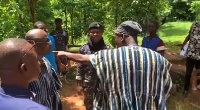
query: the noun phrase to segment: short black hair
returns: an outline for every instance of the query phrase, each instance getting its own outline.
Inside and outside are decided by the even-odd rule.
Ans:
[[[158,27],[159,29],[159,23],[156,21],[150,21],[149,24],[151,23],[155,25],[157,29]]]
[[[62,19],[60,18],[56,18],[55,20],[55,24],[57,22],[62,22]]]

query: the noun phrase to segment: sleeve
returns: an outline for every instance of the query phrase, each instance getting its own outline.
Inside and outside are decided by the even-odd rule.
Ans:
[[[55,85],[58,91],[62,86],[62,83],[58,77],[58,75],[57,75],[55,70],[52,68],[53,73],[52,74],[53,77],[55,82]]]
[[[76,80],[83,80],[84,72],[85,74],[84,70],[85,66],[84,68],[84,64],[78,63],[77,68]],[[79,51],[80,54],[83,54],[83,50],[81,48]]]
[[[143,37],[141,46],[144,47],[144,41],[145,37]]]
[[[164,75],[164,89],[166,100],[169,96],[169,93],[172,87],[172,80],[170,75],[169,72],[172,65],[167,61],[166,62],[166,71]]]
[[[65,36],[65,42],[67,46],[68,43],[68,32],[65,30],[63,30],[63,36]]]
[[[159,43],[158,43],[156,51],[162,55],[163,56],[164,56],[165,50],[165,48],[164,43],[161,39]]]
[[[89,56],[90,61],[92,65],[96,70],[96,58],[95,60],[96,54],[91,54],[90,56],[89,54]]]
[[[55,83],[56,89],[58,90],[62,87],[62,83],[58,77],[57,73],[56,72],[53,68],[49,61],[47,60],[49,59],[43,58],[46,63],[47,70],[49,74],[49,76],[53,78],[53,80]]]
[[[84,72],[84,68],[82,64],[80,63],[78,63],[77,68],[76,80],[82,80],[83,78],[84,74],[83,70]]]
[[[195,23],[192,23],[192,24],[188,33],[190,35],[192,32],[195,25]]]

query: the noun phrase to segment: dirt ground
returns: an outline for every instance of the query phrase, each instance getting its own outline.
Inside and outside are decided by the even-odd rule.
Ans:
[[[63,110],[85,110],[85,108],[83,102],[83,97],[82,95],[78,95],[76,89],[76,82],[72,80],[67,81],[69,80],[65,81],[67,82],[62,81],[65,83],[63,83],[63,87],[60,92],[62,98],[63,106]]]
[[[171,93],[171,94],[167,102],[167,106],[168,110],[196,110],[200,110],[200,98],[197,98],[200,96],[200,92],[198,91],[194,92],[190,92],[187,98],[183,98],[181,94],[183,90],[184,77],[185,69],[185,59],[177,55],[166,55],[165,57],[172,63],[172,67],[170,72],[173,82],[176,86],[175,90],[172,90],[175,92]],[[85,108],[83,102],[83,96],[78,94],[76,90],[76,83],[74,79],[75,78],[76,68],[76,64],[73,62],[71,62],[72,69],[69,70],[69,74],[67,74],[66,79],[65,81],[63,76],[61,79],[63,83],[63,86],[60,92],[62,98],[63,106],[63,110],[85,110]]]

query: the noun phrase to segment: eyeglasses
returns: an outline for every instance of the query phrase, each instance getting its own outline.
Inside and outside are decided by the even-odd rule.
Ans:
[[[28,40],[29,43],[33,45],[32,46],[29,50],[25,52],[23,56],[21,57],[20,61],[20,63],[22,59],[34,48],[35,44],[36,43],[32,40]]]
[[[52,43],[48,40],[49,41],[35,41],[36,44],[43,44],[48,43],[46,44],[50,44]]]
[[[31,40],[27,40],[29,43],[34,44],[35,49],[37,49],[37,45],[36,44],[42,45],[40,44],[46,44],[51,45],[51,41],[50,43],[49,39],[46,41],[37,41]]]

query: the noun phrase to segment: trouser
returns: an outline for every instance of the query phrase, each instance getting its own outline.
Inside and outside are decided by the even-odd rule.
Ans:
[[[194,66],[196,69],[200,69],[200,60],[196,60],[189,57],[187,57],[186,62],[186,72],[185,79],[184,90],[187,91],[189,90],[190,83],[191,75],[193,71]]]
[[[86,108],[86,110],[93,110],[93,100],[94,88],[96,87],[92,86],[94,83],[92,84],[84,84],[83,90],[84,92],[84,104]]]

